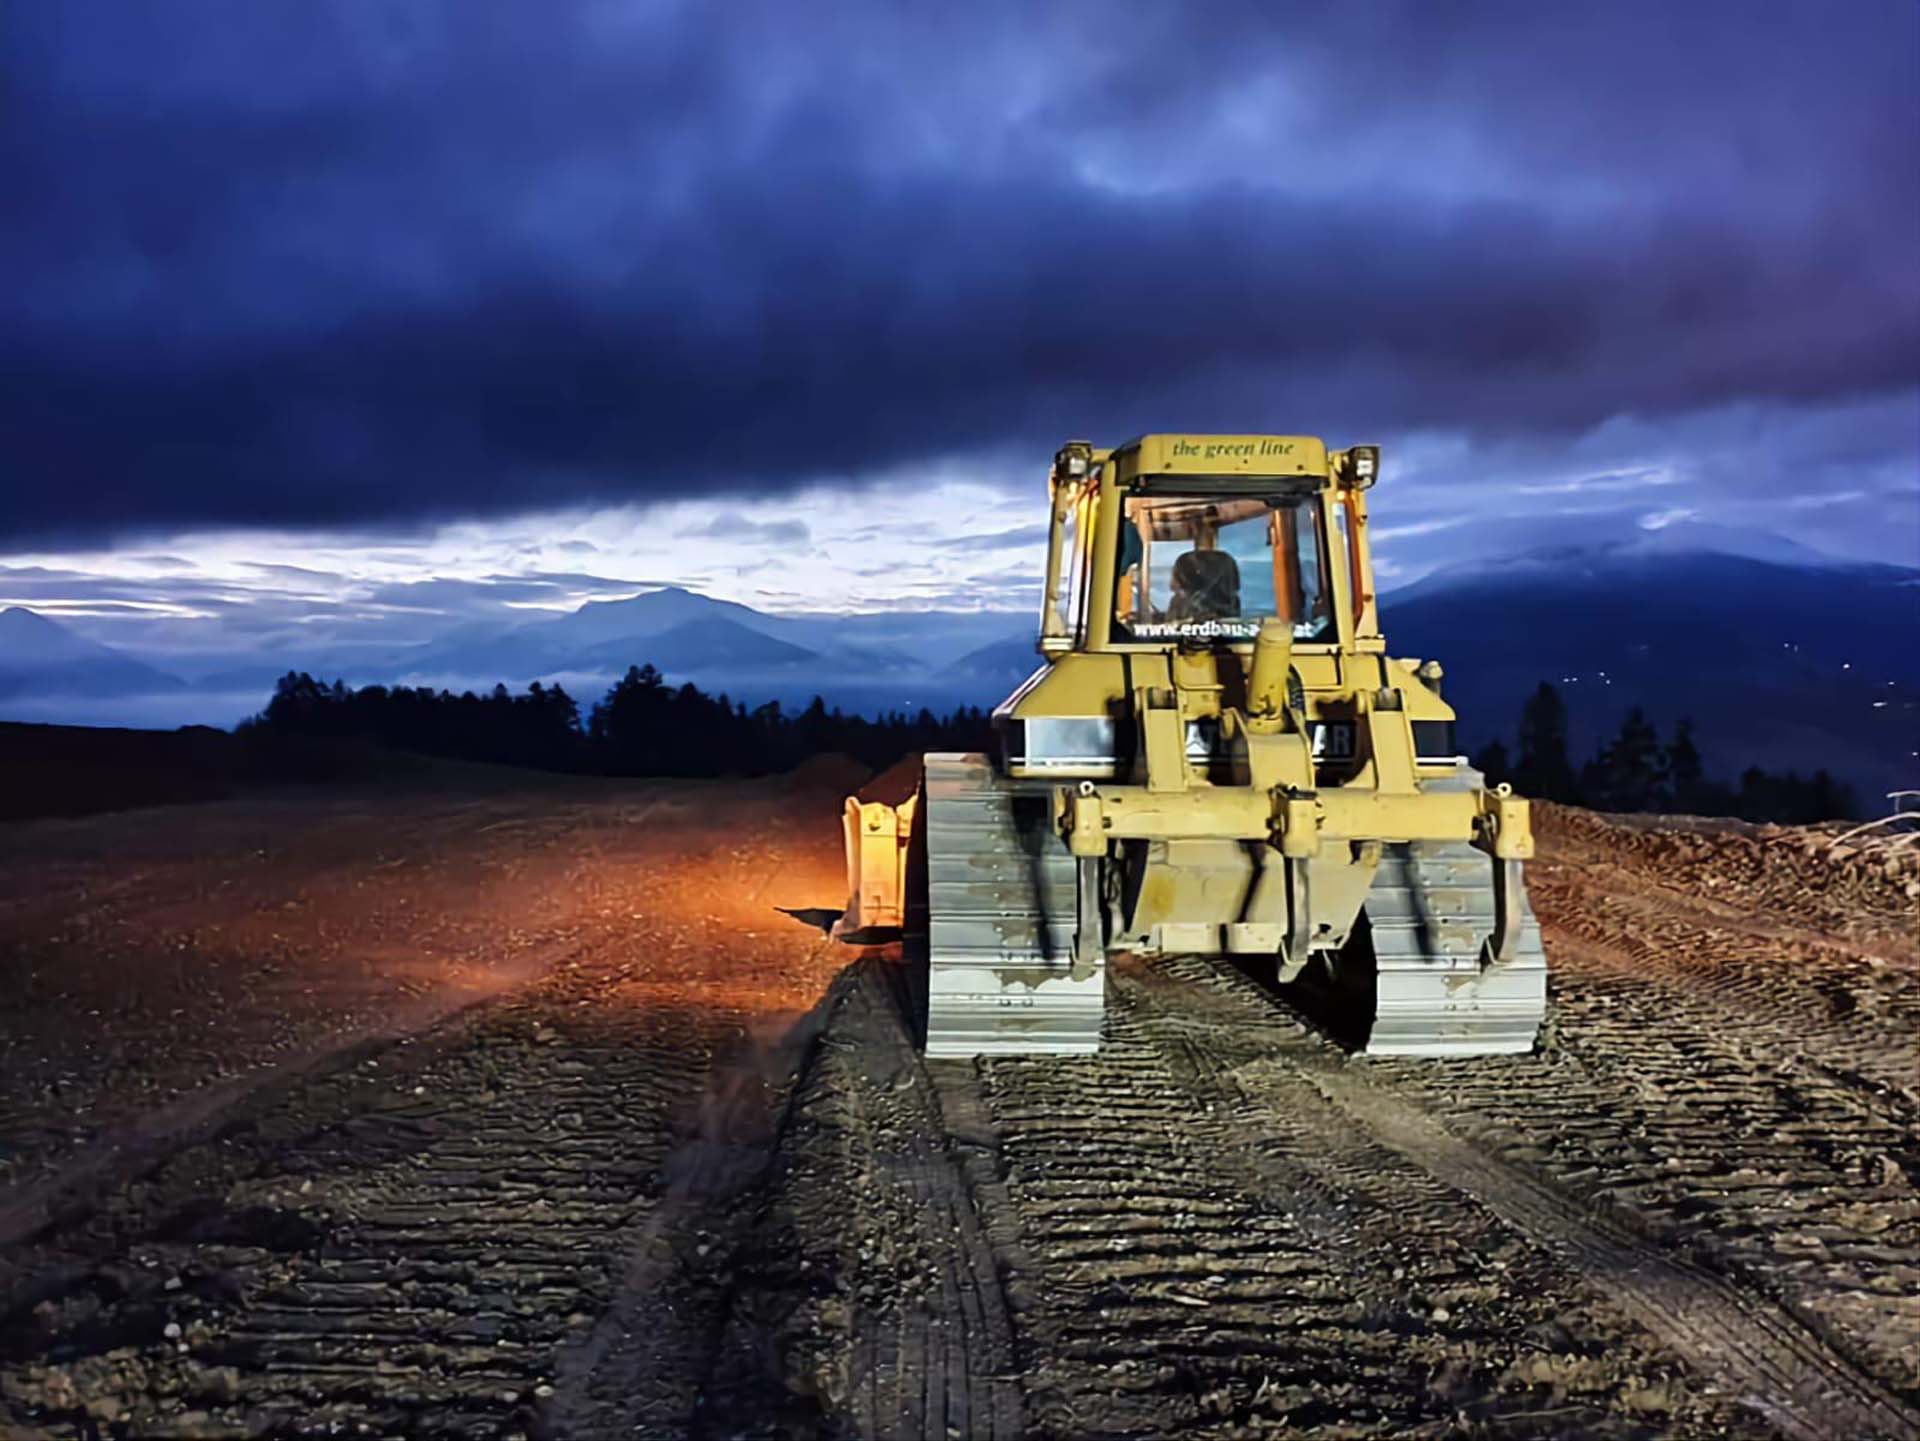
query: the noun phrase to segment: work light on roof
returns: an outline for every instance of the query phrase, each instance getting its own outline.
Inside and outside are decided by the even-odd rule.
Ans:
[[[1370,445],[1352,447],[1349,453],[1352,482],[1357,489],[1369,489],[1378,479],[1379,447]]]

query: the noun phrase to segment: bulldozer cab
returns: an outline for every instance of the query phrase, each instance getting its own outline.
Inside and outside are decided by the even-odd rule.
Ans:
[[[1376,454],[1370,446],[1330,454],[1312,438],[1148,436],[1107,452],[1074,441],[1058,453],[1051,481],[1053,499],[1041,648],[1046,653],[1140,647],[1250,646],[1268,618],[1285,622],[1297,647],[1368,649],[1378,645],[1362,496],[1374,473]]]

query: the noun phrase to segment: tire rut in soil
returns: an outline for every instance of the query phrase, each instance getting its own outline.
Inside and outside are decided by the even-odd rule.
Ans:
[[[1913,969],[1914,930],[1897,928],[1895,913],[1875,913],[1877,927],[1866,939],[1806,929],[1786,907],[1728,916],[1729,905],[1652,886],[1599,889],[1583,870],[1556,879],[1550,935],[1566,970],[1562,1037],[1555,1059],[1571,1062],[1574,1089],[1621,1119],[1616,1134],[1594,1137],[1592,1164],[1606,1186],[1730,1264],[1759,1277],[1810,1324],[1832,1336],[1915,1409],[1920,1405],[1920,1132],[1920,974]],[[1542,1125],[1550,1146],[1566,1131],[1565,1117],[1543,1114],[1521,1122]],[[1647,1119],[1646,1099],[1664,1093],[1675,1102],[1669,1113]],[[1702,1166],[1696,1138],[1714,1128],[1723,1133]]]
[[[1241,1087],[1239,1073],[1290,1052],[1339,1054],[1260,998],[1230,995],[1232,1015],[1194,1004],[1199,975],[1156,979],[1155,968],[1124,961],[1113,971],[1107,1044],[1099,1056],[1070,1061],[994,1059],[971,1071],[989,1116],[1025,1260],[1009,1265],[1009,1293],[1035,1298],[1019,1319],[1035,1430],[1048,1435],[1156,1435],[1280,1427],[1337,1434],[1439,1435],[1465,1428],[1516,1436],[1768,1435],[1770,1427],[1744,1418],[1592,1296],[1579,1275],[1341,1116],[1301,1079],[1289,1105]],[[1159,1005],[1155,985],[1180,998]]]
[[[1194,1030],[1244,1035],[1255,1053],[1234,1075],[1258,1106],[1272,1114],[1299,1115],[1305,1086],[1338,1110],[1342,1119],[1478,1205],[1582,1276],[1663,1345],[1789,1436],[1920,1436],[1920,1420],[1910,1396],[1872,1376],[1881,1348],[1860,1349],[1822,1320],[1823,1308],[1776,1299],[1771,1276],[1728,1264],[1726,1251],[1692,1246],[1656,1212],[1644,1215],[1604,1188],[1563,1185],[1536,1163],[1541,1132],[1486,1124],[1491,1097],[1516,1098],[1552,1111],[1581,1141],[1608,1135],[1620,1122],[1604,1098],[1580,1090],[1576,1076],[1543,1076],[1540,1057],[1433,1065],[1347,1061],[1323,1047],[1278,1046],[1261,1034],[1272,1026],[1255,1011],[1237,1015],[1236,995],[1256,1009],[1271,1003],[1252,983],[1200,961],[1173,962],[1142,977],[1135,994],[1167,995],[1150,1022],[1177,1048]],[[1660,1056],[1662,1037],[1648,1036],[1637,1046],[1587,1018],[1562,1020],[1586,1045],[1605,1035],[1607,1056],[1618,1065]],[[1852,1108],[1852,1123],[1885,1132],[1887,1120],[1861,1114],[1858,1092],[1844,1084],[1831,1087],[1826,1103]],[[1717,1144],[1737,1148],[1742,1138],[1696,1124],[1690,1149],[1706,1160]],[[1912,1313],[1896,1288],[1879,1333],[1882,1348],[1907,1330],[1899,1319]],[[1690,1096],[1677,1084],[1659,1092],[1660,1115],[1685,1111]],[[1764,1098],[1768,1067],[1753,1055],[1739,1061]],[[1682,1034],[1673,1044],[1696,1061],[1706,1049],[1703,1037]],[[1580,997],[1584,980],[1578,969],[1560,987]],[[1696,1220],[1714,1209],[1696,1195],[1688,1211]],[[1177,974],[1185,986],[1176,1002],[1165,978]],[[1591,1152],[1568,1155],[1564,1144],[1557,1161],[1592,1160]],[[1470,1142],[1452,1133],[1469,1127]]]
[[[1775,1304],[1604,1219],[1555,1188],[1449,1134],[1429,1116],[1335,1072],[1313,1077],[1317,1088],[1370,1132],[1602,1288],[1611,1301],[1698,1370],[1731,1386],[1739,1399],[1791,1436],[1811,1441],[1837,1434],[1920,1439],[1920,1419],[1827,1347],[1823,1340]]]
[[[1498,1066],[1444,1066],[1424,1072],[1383,1064],[1368,1073],[1442,1117],[1461,1134],[1487,1133],[1489,1145],[1597,1209],[1771,1298],[1897,1398],[1910,1416],[1920,1407],[1920,1355],[1911,1344],[1920,1324],[1920,1161],[1912,1104],[1904,1093],[1862,1082],[1858,1072],[1823,1065],[1766,1025],[1733,1024],[1723,1006],[1668,977],[1642,974],[1562,933],[1550,938],[1559,967],[1554,1033],[1540,1053]]]
[[[1762,1038],[1774,1055],[1797,1057],[1880,1095],[1897,1094],[1909,1120],[1920,1114],[1920,972],[1870,946],[1757,918],[1720,914],[1725,908],[1656,891],[1603,891],[1582,885],[1575,896],[1563,883],[1554,888],[1547,931],[1562,946],[1585,947],[1583,959],[1664,987],[1683,1003],[1719,1011],[1724,1025]]]
[[[792,1130],[794,1090],[815,1066],[822,1030],[836,1007],[831,996],[784,1029],[733,1045],[716,1060],[704,1092],[678,1129],[679,1141],[659,1167],[663,1191],[643,1224],[626,1239],[611,1303],[590,1330],[560,1356],[556,1401],[541,1414],[538,1435],[556,1438],[677,1438],[708,1435],[816,1435],[822,1416],[807,1376],[785,1362],[789,1348],[802,1349],[807,1338],[789,1325],[796,1308],[791,1238],[774,1232],[767,1202],[770,1180]],[[723,1430],[715,1431],[715,1412],[727,1417]]]
[[[214,1143],[189,1147],[37,1244],[12,1286],[0,1367],[0,1417],[21,1426],[112,1425],[115,1435],[518,1435],[541,1426],[562,1351],[582,1337],[617,1287],[617,1265],[660,1194],[676,1105],[699,1093],[716,1032],[710,1021],[597,1003],[565,986],[495,1005],[420,1046],[400,1046],[245,1110]]]
[[[915,1052],[904,1017],[901,965],[868,958],[843,971],[824,1006],[826,1022],[790,1104],[750,1237],[740,1252],[736,1288],[694,1434],[715,1437],[854,1435],[869,1438],[1013,1438],[1025,1433],[1012,1310],[1001,1284],[1001,1255],[976,1203],[975,1186],[994,1181],[966,1140],[967,1120],[949,1121],[937,1072]]]

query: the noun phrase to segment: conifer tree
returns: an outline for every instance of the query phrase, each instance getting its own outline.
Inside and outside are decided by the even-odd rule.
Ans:
[[[1623,719],[1618,733],[1583,771],[1582,788],[1602,808],[1619,811],[1642,811],[1655,809],[1666,796],[1665,765],[1657,734],[1641,708],[1635,705]]]
[[[1523,795],[1560,802],[1579,803],[1579,789],[1567,749],[1567,710],[1556,688],[1544,680],[1522,708],[1518,740],[1518,755],[1514,767],[1513,784]]]
[[[1508,749],[1502,740],[1494,738],[1470,759],[1472,766],[1483,774],[1489,786],[1512,780],[1513,766]]]

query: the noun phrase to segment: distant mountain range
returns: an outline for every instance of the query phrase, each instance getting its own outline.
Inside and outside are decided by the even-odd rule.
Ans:
[[[677,679],[690,679],[706,687],[780,695],[880,686],[926,691],[951,703],[956,686],[941,673],[968,652],[1022,626],[1020,618],[1005,612],[957,612],[773,615],[669,585],[623,600],[588,603],[569,615],[498,629],[474,627],[389,658],[392,679],[501,676],[509,680],[613,678],[631,664],[649,663]],[[1030,633],[1024,643],[1027,657],[1035,656]]]
[[[0,610],[0,703],[22,696],[54,695],[99,698],[184,690],[184,681],[107,646],[90,640],[22,606]]]
[[[900,683],[915,691],[961,654],[1023,624],[1009,612],[800,613],[773,615],[673,586],[662,586],[623,600],[589,602],[572,613],[518,622],[464,622],[424,645],[346,651],[202,664],[192,673],[193,684],[206,689],[267,691],[290,666],[354,683],[404,683],[454,687],[560,681],[586,694],[618,677],[630,664],[650,664],[675,678],[739,693],[786,697],[821,688],[878,690],[901,704]],[[935,685],[928,703],[952,703],[951,688]]]
[[[133,723],[170,724],[189,714],[192,694],[222,697],[224,720],[238,697],[267,698],[275,681],[290,668],[355,684],[412,684],[459,689],[558,681],[589,702],[631,665],[651,664],[673,679],[751,699],[801,703],[821,691],[848,709],[947,708],[985,696],[982,676],[958,662],[970,652],[1013,634],[1025,660],[1035,660],[1030,623],[1005,611],[765,614],[743,605],[666,585],[623,600],[587,603],[572,613],[518,622],[468,622],[423,645],[198,659],[183,679],[26,610],[13,610],[0,630],[0,718],[100,722],[112,707],[63,705],[63,699],[177,698],[168,704],[128,712]]]
[[[1868,802],[1893,787],[1920,785],[1920,572],[1880,565],[1782,564],[1750,557],[1670,548],[1655,535],[1644,542],[1539,551],[1508,562],[1444,571],[1382,598],[1382,622],[1394,654],[1441,660],[1463,747],[1475,747],[1496,735],[1513,742],[1519,704],[1542,679],[1557,684],[1569,707],[1576,760],[1614,730],[1628,707],[1639,704],[1665,733],[1681,716],[1692,717],[1708,765],[1725,779],[1749,765],[1805,773],[1823,767],[1854,782]]]
[[[1696,720],[1701,748],[1722,776],[1748,765],[1837,771],[1871,794],[1920,777],[1920,571],[1836,561],[1762,532],[1682,525],[1437,570],[1382,597],[1382,619],[1394,654],[1441,660],[1465,748],[1499,735],[1511,741],[1520,702],[1543,678],[1560,685],[1573,716],[1575,750],[1583,755],[1637,703],[1665,730],[1683,714]],[[473,687],[558,680],[587,703],[630,664],[652,663],[671,678],[747,699],[801,703],[817,692],[850,710],[996,703],[1037,665],[1032,618],[1007,611],[772,615],[672,586],[622,600],[588,603],[572,613],[513,624],[463,624],[426,645],[343,657],[289,655],[201,673],[192,688],[265,695],[276,675],[292,667],[349,681]],[[107,697],[182,693],[177,677],[18,608],[0,614],[0,715],[18,711],[18,697],[38,696],[45,719],[48,696]]]

